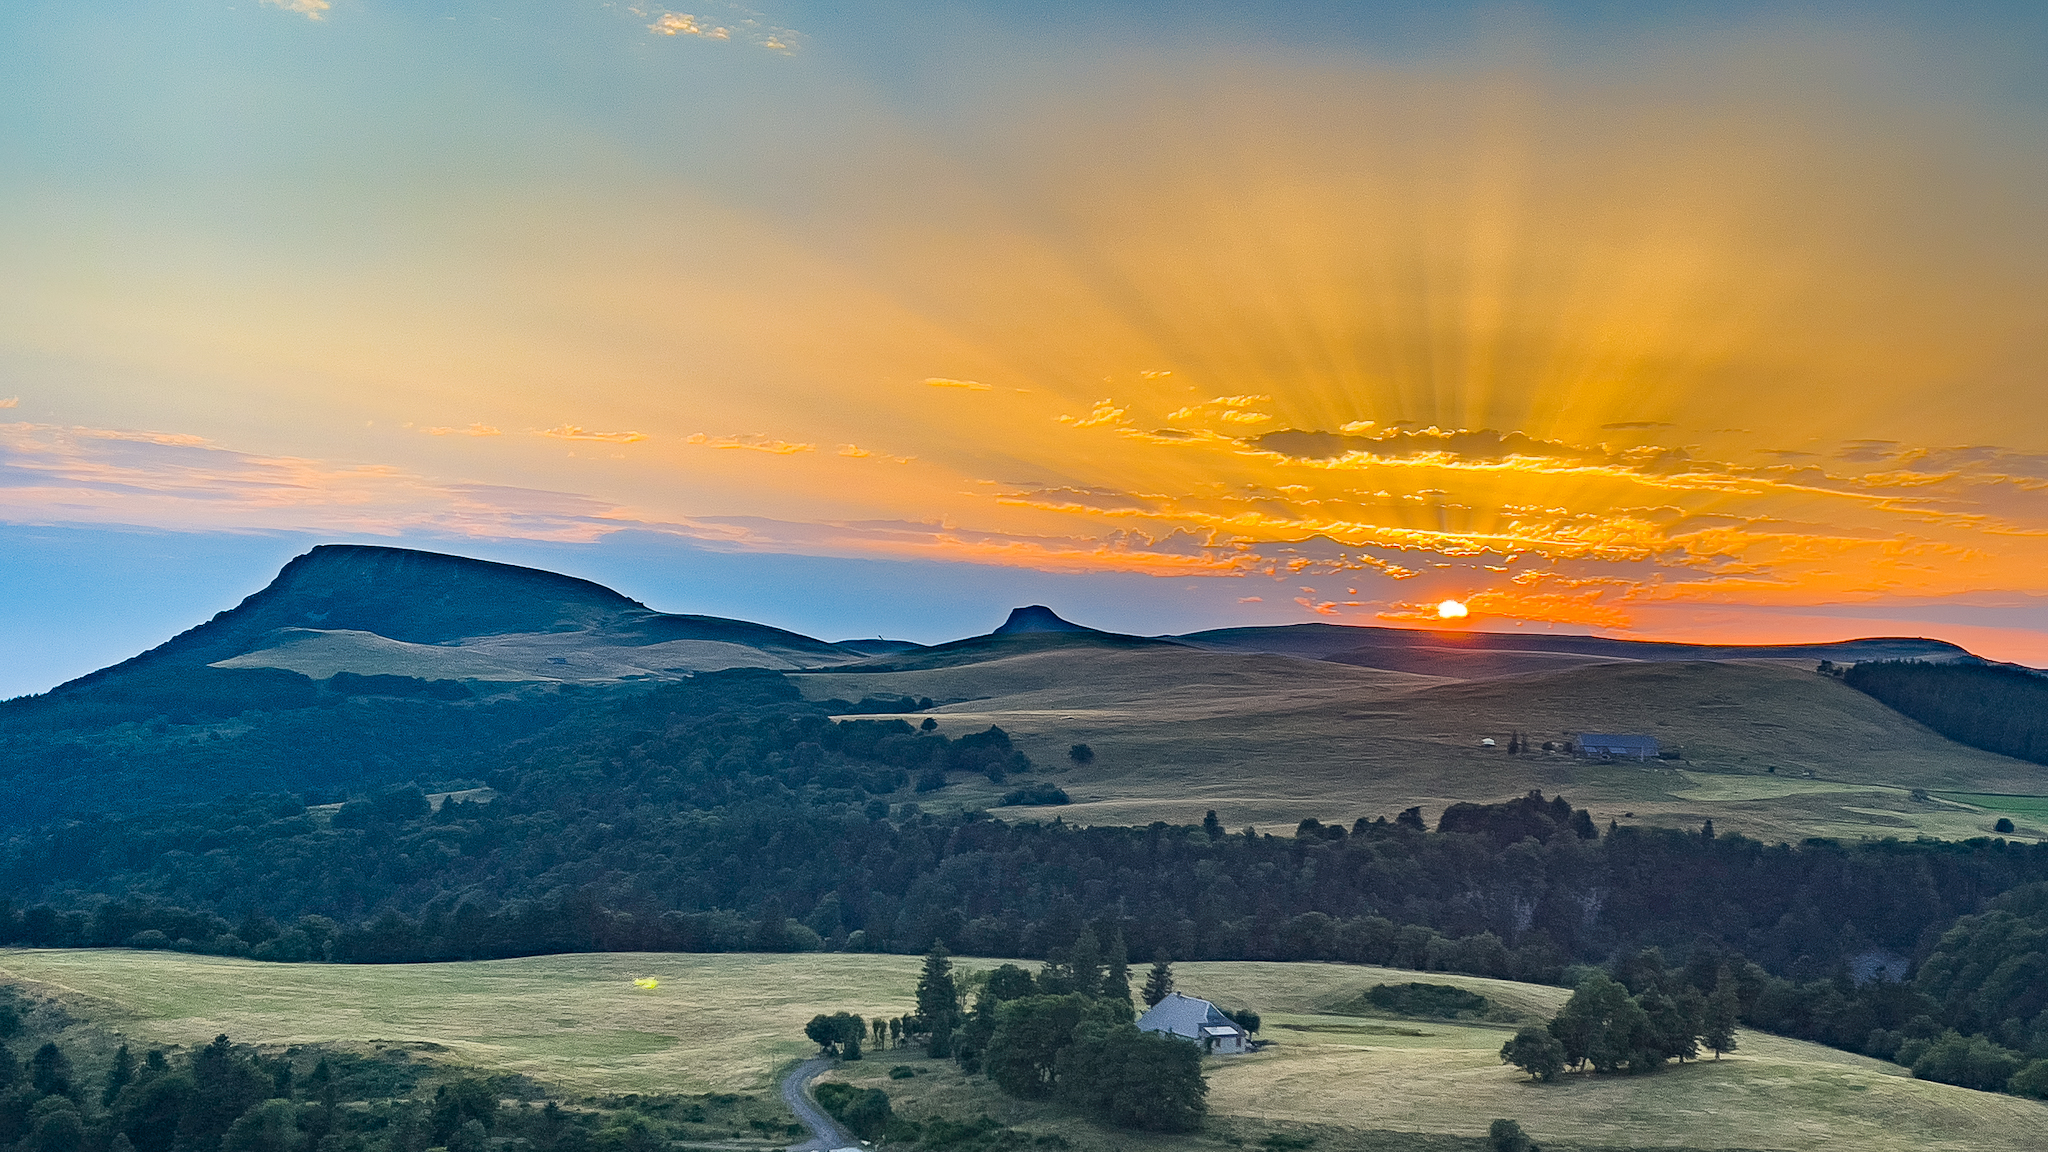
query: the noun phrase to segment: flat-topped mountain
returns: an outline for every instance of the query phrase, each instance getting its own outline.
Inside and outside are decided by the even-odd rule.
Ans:
[[[1061,632],[1067,633],[1100,631],[1064,620],[1050,608],[1042,605],[1031,605],[1013,609],[1004,624],[995,629],[993,635],[1011,635],[1015,634]]]
[[[668,677],[728,667],[788,668],[845,663],[868,653],[761,624],[709,616],[660,613],[595,582],[547,571],[436,553],[376,546],[324,545],[290,561],[270,584],[235,607],[137,657],[73,681],[60,692],[139,672],[175,667],[280,668],[324,680],[338,673],[459,680],[589,682]]]

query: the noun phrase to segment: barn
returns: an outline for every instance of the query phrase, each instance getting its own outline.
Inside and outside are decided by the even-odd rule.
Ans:
[[[1653,759],[1658,757],[1660,749],[1658,739],[1649,736],[1587,733],[1579,736],[1576,742],[1580,755],[1588,757],[1613,758]]]
[[[1206,1052],[1222,1055],[1241,1054],[1249,1050],[1249,1034],[1209,1002],[1173,992],[1138,1018],[1136,1025],[1141,1031],[1174,1035],[1201,1044]]]

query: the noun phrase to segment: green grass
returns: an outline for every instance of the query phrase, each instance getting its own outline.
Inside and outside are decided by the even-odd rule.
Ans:
[[[2036,826],[2032,831],[2035,836],[2044,835],[2038,828],[2048,824],[2048,796],[1945,792],[1938,794],[1939,798],[2018,818],[2019,823],[2031,823]]]
[[[1513,1023],[1352,1016],[1370,986],[1424,980],[1474,991],[1506,1018],[1547,1019],[1568,996],[1564,989],[1463,976],[1329,964],[1202,962],[1175,966],[1182,991],[1263,1014],[1267,1052],[1210,1061],[1212,1123],[1200,1137],[1146,1138],[1104,1132],[1049,1105],[1009,1100],[948,1062],[893,1048],[835,1074],[888,1091],[904,1115],[969,1119],[981,1113],[1034,1135],[1060,1135],[1080,1150],[1252,1146],[1274,1131],[1308,1136],[1327,1152],[1403,1147],[1470,1149],[1493,1117],[1514,1117],[1546,1147],[1958,1150],[2012,1152],[2037,1147],[2048,1106],[1913,1080],[1898,1067],[1813,1045],[1744,1031],[1736,1054],[1640,1077],[1568,1076],[1562,1084],[1532,1085],[1496,1057]],[[908,1009],[918,957],[601,954],[456,964],[370,966],[273,965],[219,957],[111,950],[11,950],[0,952],[0,980],[24,982],[141,1043],[193,1044],[223,1031],[241,1043],[404,1047],[431,1061],[523,1074],[552,1087],[591,1094],[740,1092],[766,1095],[781,1068],[815,1050],[800,1029],[819,1010],[895,1015]],[[915,1078],[889,1079],[896,1066],[915,1067]],[[661,981],[653,991],[632,985],[646,975]]]

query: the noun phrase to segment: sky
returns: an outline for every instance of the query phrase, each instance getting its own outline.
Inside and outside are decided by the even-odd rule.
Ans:
[[[1751,642],[1936,635],[1991,657],[2048,666],[2048,87],[2048,11],[2037,4],[735,4],[512,0],[24,0],[0,8],[0,652],[0,696],[37,691],[157,643],[260,588],[288,558],[321,541],[389,543],[537,565],[598,579],[659,609],[741,616],[833,639],[881,634],[931,642],[988,630],[1016,603],[1042,602],[1083,623],[1144,634],[1302,621]]]

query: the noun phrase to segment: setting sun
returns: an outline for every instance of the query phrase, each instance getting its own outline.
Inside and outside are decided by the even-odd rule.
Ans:
[[[1460,619],[1468,616],[1468,609],[1464,603],[1454,600],[1444,600],[1437,605],[1437,615],[1443,619]]]

